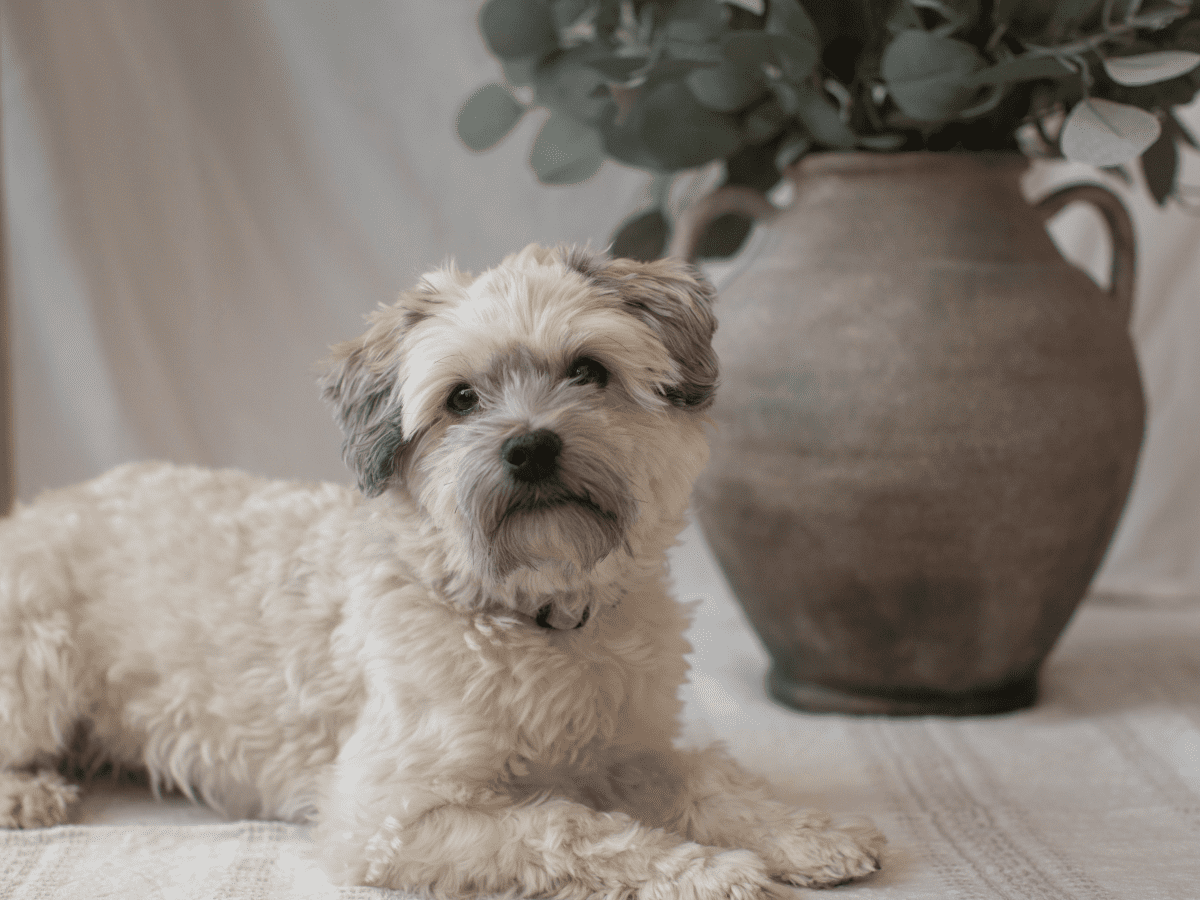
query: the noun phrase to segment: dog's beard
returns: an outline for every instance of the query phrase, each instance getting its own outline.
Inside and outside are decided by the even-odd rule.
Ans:
[[[623,534],[615,515],[604,510],[585,498],[567,497],[551,503],[538,502],[531,504],[516,502],[504,515],[488,543],[491,564],[498,576],[503,577],[517,568],[553,561],[574,565],[582,573],[590,570],[616,547]]]
[[[497,583],[519,569],[554,566],[567,575],[584,576],[623,543],[637,508],[624,477],[602,459],[575,460],[567,461],[551,480],[533,485],[514,483],[495,465],[480,466],[476,472],[463,472],[459,482],[458,505],[469,523],[471,556],[487,580]]]

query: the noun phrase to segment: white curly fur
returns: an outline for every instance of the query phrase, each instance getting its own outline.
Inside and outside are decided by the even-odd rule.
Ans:
[[[685,615],[666,590],[666,552],[681,528],[692,482],[706,461],[703,407],[713,383],[711,291],[681,263],[636,264],[532,247],[477,279],[445,268],[377,315],[364,337],[337,347],[326,388],[347,434],[347,455],[366,493],[328,484],[301,484],[157,463],[127,465],[85,484],[49,493],[0,522],[0,827],[39,827],[64,821],[77,789],[52,768],[65,757],[147,771],[156,786],[177,788],[228,814],[315,822],[324,861],[337,881],[422,889],[436,895],[514,892],[565,898],[753,898],[777,895],[784,885],[831,885],[876,870],[883,839],[869,826],[833,827],[822,813],[789,809],[719,750],[676,750],[679,686],[686,675]],[[562,490],[585,491],[588,501],[537,506],[476,455],[532,426],[563,430]],[[481,520],[506,541],[507,568],[490,565],[471,540]],[[573,382],[564,367],[582,353],[603,362],[611,377],[606,385]],[[480,386],[480,410],[469,417],[447,412],[443,399],[459,382]],[[609,548],[594,563],[574,542]],[[545,608],[554,627],[538,627],[533,617]]]

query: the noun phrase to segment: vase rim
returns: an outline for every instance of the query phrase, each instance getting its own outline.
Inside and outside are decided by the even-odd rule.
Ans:
[[[1017,151],[936,151],[920,150],[898,152],[832,151],[807,154],[787,169],[787,175],[794,177],[805,175],[842,173],[847,174],[868,174],[874,172],[893,172],[919,169],[940,168],[1002,171],[1008,173],[1019,174],[1029,167],[1033,160]]]

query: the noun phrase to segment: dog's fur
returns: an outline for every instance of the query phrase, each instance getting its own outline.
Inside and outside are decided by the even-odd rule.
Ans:
[[[685,616],[666,591],[666,552],[681,529],[692,482],[706,462],[705,411],[716,385],[711,287],[677,260],[646,264],[531,246],[476,279],[447,267],[375,314],[364,336],[336,347],[324,386],[345,434],[345,453],[360,488],[268,481],[235,472],[138,463],[42,497],[0,524],[0,826],[39,827],[63,821],[77,789],[53,768],[65,758],[147,771],[153,783],[197,796],[228,815],[313,820],[328,870],[340,882],[417,888],[436,894],[511,892],[567,898],[751,898],[779,893],[782,884],[830,885],[876,870],[882,839],[869,825],[832,827],[824,814],[790,809],[719,750],[676,750],[679,686],[685,676]],[[558,437],[512,454],[513,438],[550,432]],[[537,472],[521,467],[539,453]]]

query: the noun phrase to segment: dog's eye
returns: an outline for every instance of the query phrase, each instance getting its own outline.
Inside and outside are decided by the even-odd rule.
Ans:
[[[571,364],[568,370],[568,379],[583,384],[595,384],[602,387],[607,384],[609,376],[608,370],[600,363],[590,357],[581,357]]]
[[[479,404],[478,394],[468,384],[459,384],[450,392],[446,405],[452,411],[462,415],[472,412]]]

